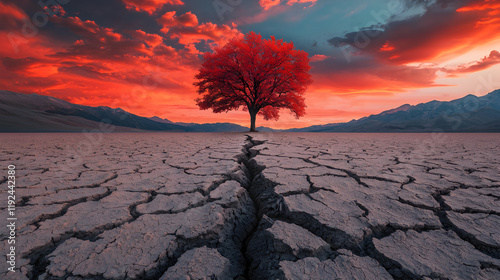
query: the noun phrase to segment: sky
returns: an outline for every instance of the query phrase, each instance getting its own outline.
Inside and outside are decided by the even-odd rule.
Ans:
[[[0,89],[29,94],[34,93],[53,96],[77,104],[118,108],[146,117],[158,116],[176,122],[194,122],[199,123],[230,122],[249,126],[249,114],[241,110],[216,114],[208,110],[199,110],[194,100],[199,96],[192,82],[203,61],[203,53],[213,51],[218,47],[251,31],[259,33],[265,38],[272,36],[292,43],[309,54],[313,82],[305,94],[307,108],[305,117],[296,119],[283,109],[279,121],[257,120],[257,126],[266,126],[279,129],[349,121],[408,104],[414,105],[435,100],[449,101],[470,94],[482,96],[500,87],[500,0],[391,0],[387,1],[295,0],[79,0],[1,0],[0,9]]]

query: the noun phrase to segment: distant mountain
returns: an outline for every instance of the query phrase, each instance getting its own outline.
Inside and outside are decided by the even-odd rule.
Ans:
[[[167,119],[163,119],[157,116],[149,118],[154,121],[169,123],[178,125],[189,128],[193,132],[244,132],[249,130],[249,128],[240,125],[229,123],[208,123],[202,124],[194,123],[176,122],[172,122]],[[265,127],[258,127],[257,130],[260,131],[273,131],[272,129]]]
[[[246,132],[248,128],[237,124],[227,123],[198,124],[194,123],[175,123],[169,120],[158,117],[147,118],[135,115],[118,108],[114,109],[107,107],[93,107],[73,104],[57,98],[33,94],[22,94],[6,91],[0,91],[0,132],[79,132],[85,129],[98,129],[104,123],[112,124],[112,131],[127,132],[152,131],[193,132]],[[271,129],[261,127],[262,131],[268,131]]]
[[[341,125],[345,123],[332,123],[330,124],[320,125],[316,125],[303,128],[296,128],[285,130],[283,131],[290,132],[310,132],[321,131],[334,128]]]
[[[103,125],[100,123],[107,123],[113,125],[113,131],[191,131],[185,127],[172,124],[156,122],[144,117],[141,117],[127,112],[121,109],[114,109],[107,107],[93,107],[73,104],[53,97],[45,96],[34,94],[22,94],[6,91],[0,91],[0,132],[68,132],[81,131],[84,129],[98,129]]]
[[[412,106],[407,104],[392,110],[385,111],[379,114],[341,124],[332,124],[316,126],[300,129],[304,132],[432,132],[436,131],[453,132],[500,132],[500,90],[496,90],[484,96],[480,97],[472,95],[468,95],[462,98],[447,102],[437,101],[433,101]]]
[[[174,124],[174,122],[170,121],[171,120],[161,118],[156,116],[150,118],[149,119],[157,122],[164,123]]]
[[[405,104],[397,108],[388,110],[381,113],[378,115],[385,115],[394,113],[402,111],[407,111],[413,107],[409,104]]]
[[[247,132],[248,128],[240,125],[229,123],[214,123],[208,124],[186,123],[175,123],[169,120],[156,117],[148,118],[135,115],[118,108],[114,109],[107,107],[93,107],[74,104],[52,97],[33,94],[22,94],[6,91],[0,91],[0,132],[77,132],[87,129],[99,129],[103,122],[111,124],[113,131],[134,132],[149,131],[194,132]],[[436,131],[455,132],[500,132],[500,89],[481,97],[470,95],[449,102],[433,101],[412,106],[408,104],[381,113],[345,123],[336,123],[284,130],[275,130],[265,127],[257,127],[258,131],[313,132],[432,132]]]
[[[190,126],[187,126],[194,132],[242,132],[249,131],[249,127],[244,127],[236,124],[228,123],[207,123],[205,124],[194,124]]]

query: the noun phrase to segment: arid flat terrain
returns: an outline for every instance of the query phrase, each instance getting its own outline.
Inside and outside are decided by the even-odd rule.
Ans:
[[[356,134],[246,133],[180,134],[171,133],[59,134],[0,134],[1,190],[1,238],[4,243],[3,258],[7,258],[10,232],[7,226],[7,165],[16,166],[16,216],[15,272],[9,272],[6,260],[1,261],[0,279],[307,279],[500,279],[500,134]]]

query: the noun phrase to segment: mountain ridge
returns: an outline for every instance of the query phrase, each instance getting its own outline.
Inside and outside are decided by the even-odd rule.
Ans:
[[[207,123],[203,124],[174,122],[156,116],[151,118],[143,117],[127,112],[120,108],[112,108],[105,106],[94,107],[75,104],[54,97],[35,94],[21,94],[8,91],[0,91],[0,132],[77,132],[86,129],[97,129],[104,123],[111,124],[114,131],[123,132],[163,131],[170,132],[246,132],[249,128],[231,123]],[[484,96],[467,95],[461,98],[449,101],[432,101],[415,105],[405,104],[393,109],[386,110],[380,113],[343,123],[334,123],[282,130],[271,129],[266,127],[258,127],[259,131],[292,132],[433,132],[437,131],[452,132],[500,132],[500,90],[495,90]]]
[[[331,127],[325,126],[310,130],[307,132],[433,132],[437,131],[450,132],[500,132],[500,90],[495,90],[483,96],[479,97],[470,94],[458,99],[447,101],[434,101],[407,106],[403,105],[395,109],[385,111],[379,114],[369,116],[343,124]],[[404,110],[396,110],[404,106]]]

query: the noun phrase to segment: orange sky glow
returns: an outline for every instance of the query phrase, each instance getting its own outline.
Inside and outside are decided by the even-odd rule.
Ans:
[[[81,105],[118,107],[138,115],[147,117],[158,116],[176,122],[194,122],[198,123],[229,122],[249,126],[249,114],[241,110],[218,114],[198,109],[194,100],[198,95],[193,84],[195,75],[201,65],[203,52],[213,50],[234,38],[241,38],[251,27],[256,33],[262,32],[251,24],[262,24],[287,11],[304,17],[320,8],[322,1],[287,0],[260,0],[252,18],[260,18],[258,23],[247,24],[232,20],[219,20],[215,11],[214,21],[208,21],[202,12],[191,11],[185,0],[151,0],[145,1],[121,0],[124,12],[151,18],[150,28],[137,28],[131,24],[119,29],[64,7],[49,7],[46,26],[36,27],[35,10],[25,1],[0,1],[0,15],[2,19],[0,49],[0,89],[23,93],[34,93],[53,96]],[[417,20],[413,17],[394,19],[374,36],[370,36],[368,44],[361,44],[344,33],[327,34],[338,39],[318,41],[318,47],[308,49],[313,81],[306,93],[307,115],[297,120],[283,110],[279,121],[257,120],[257,125],[281,129],[347,121],[377,113],[408,103],[413,105],[434,100],[451,100],[469,94],[483,95],[500,87],[500,1],[488,0],[477,1],[460,1],[460,6],[437,11],[430,8],[420,13]],[[296,47],[307,44],[294,40]],[[360,30],[353,27],[354,36]],[[288,36],[277,34],[277,39]]]

